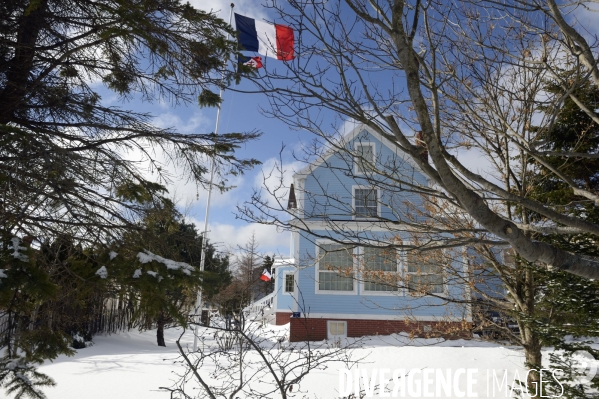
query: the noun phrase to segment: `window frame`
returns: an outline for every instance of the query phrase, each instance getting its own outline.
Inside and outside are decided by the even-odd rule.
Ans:
[[[295,273],[292,271],[285,271],[287,272],[283,272],[282,282],[283,294],[288,295],[293,295],[295,291],[296,286],[295,283]],[[293,279],[293,289],[292,291],[288,291],[286,281],[287,283],[287,276],[291,276]]]
[[[362,267],[360,270],[360,276],[359,280],[360,292],[362,295],[375,296],[405,296],[406,293],[404,288],[400,286],[396,290],[386,291],[376,291],[366,290],[366,282],[361,272],[366,269]],[[395,273],[399,277],[398,280],[401,285],[404,280],[404,268],[407,267],[405,263],[405,253],[401,249],[397,248],[395,249],[397,258],[396,268],[395,272],[390,271],[384,273]],[[359,246],[360,252],[357,259],[364,259],[365,249],[369,247]],[[373,246],[369,246],[372,248]]]
[[[418,275],[418,272],[409,272],[409,266],[410,266],[408,253],[404,251],[403,255],[405,259],[404,275],[406,288],[405,287],[406,295],[414,297],[430,297],[435,296],[444,297],[448,297],[449,293],[449,288],[447,282],[447,277],[445,272],[445,268],[443,265],[441,271],[441,276],[443,283],[443,290],[442,292],[427,294],[421,294],[415,291],[412,291],[409,287],[410,279],[409,275]],[[441,251],[444,259],[448,252],[442,249]],[[430,273],[422,274],[419,275],[430,275],[434,273]]]
[[[348,334],[348,333],[347,329],[348,325],[347,321],[343,320],[327,320],[327,340],[330,340],[342,338],[347,338]],[[331,328],[331,324],[343,324],[344,326],[344,335],[332,335],[330,334]]]
[[[352,216],[353,220],[357,220],[361,221],[366,220],[376,220],[381,217],[381,189],[372,186],[366,185],[352,185]],[[376,216],[361,216],[357,215],[356,210],[356,190],[371,190],[376,192],[376,201],[377,203]]]
[[[331,240],[317,240],[315,244],[315,258],[317,261],[314,266],[315,270],[315,294],[326,295],[356,295],[358,292],[359,281],[356,281],[357,272],[356,255],[359,247],[355,244],[351,242],[347,242],[342,244]],[[323,245],[332,245],[330,244],[339,245],[349,245],[353,246],[352,255],[352,272],[354,275],[352,284],[354,289],[350,291],[324,290],[320,290],[320,272],[335,273],[335,271],[327,270],[320,270],[320,262],[324,255],[320,252],[323,251],[321,247]]]
[[[368,171],[360,170],[360,165],[364,165],[364,160],[362,160],[360,155],[358,155],[358,147],[363,147],[370,146],[372,150],[372,159],[370,162],[374,165],[376,165],[376,158],[377,160],[376,151],[376,143],[369,141],[354,141],[354,151],[355,155],[353,157],[353,170],[356,175],[367,175]]]

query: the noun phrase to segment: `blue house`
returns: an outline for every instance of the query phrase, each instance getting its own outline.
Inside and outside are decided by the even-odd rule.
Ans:
[[[291,259],[274,264],[275,292],[261,304],[269,303],[275,324],[290,324],[290,341],[318,340],[404,332],[422,335],[462,331],[471,321],[471,310],[448,299],[468,298],[467,284],[459,283],[459,272],[467,263],[462,249],[438,250],[423,254],[409,249],[420,246],[416,224],[422,216],[419,211],[424,205],[422,194],[413,187],[429,187],[429,182],[415,162],[384,137],[361,124],[331,144],[331,149],[323,153],[318,160],[295,173],[289,197],[289,210],[292,216]]]

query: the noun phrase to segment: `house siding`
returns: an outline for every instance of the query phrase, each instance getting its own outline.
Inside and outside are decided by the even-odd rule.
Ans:
[[[292,312],[294,308],[295,301],[293,295],[284,292],[284,278],[285,274],[290,273],[295,273],[295,267],[291,266],[277,266],[275,276],[275,290],[277,293],[275,304],[275,312]]]
[[[358,186],[372,186],[368,179],[353,174],[353,158],[348,153],[335,153],[311,172],[299,186],[303,188],[305,197],[303,213],[305,219],[353,220],[352,209],[353,187]],[[406,161],[396,154],[368,132],[364,131],[346,144],[345,148],[352,151],[356,142],[371,142],[375,144],[378,167],[385,167],[394,174],[403,178],[424,185],[428,184],[425,176],[418,172]],[[398,215],[404,217],[408,215],[416,216],[407,204],[411,204],[416,207],[420,207],[422,201],[419,195],[406,191],[402,191],[399,182],[393,186],[393,195],[389,195],[389,190],[383,189],[386,184],[384,179],[377,175],[369,176],[370,180],[379,181],[382,188],[380,216],[388,220],[397,220]]]
[[[382,316],[421,317],[425,316],[438,317],[468,318],[464,308],[455,304],[447,304],[444,299],[427,296],[421,297],[414,297],[401,292],[382,295],[373,295],[362,290],[358,281],[354,281],[356,293],[325,293],[316,291],[317,270],[314,264],[316,256],[316,245],[310,236],[303,236],[300,240],[300,246],[303,250],[300,265],[298,282],[303,301],[299,305],[299,310],[307,314],[314,313],[345,314],[369,314]],[[461,286],[455,285],[448,285],[449,295],[456,297],[463,296],[467,294]],[[340,235],[331,234],[332,238],[343,239]],[[325,230],[317,232],[322,235],[329,234]],[[387,239],[385,235],[381,232],[381,239]],[[406,241],[410,238],[406,235],[402,238]]]
[[[342,151],[330,154],[319,164],[314,164],[294,176],[294,180],[299,208],[294,214],[300,221],[297,226],[308,226],[311,233],[293,230],[293,256],[296,262],[295,280],[297,289],[293,296],[278,292],[276,324],[290,322],[290,339],[294,341],[327,339],[327,320],[347,321],[347,336],[354,337],[373,334],[388,334],[402,332],[419,335],[424,325],[436,327],[440,323],[452,327],[447,330],[462,331],[467,330],[471,319],[469,309],[450,303],[446,299],[429,296],[413,296],[402,290],[390,293],[374,293],[364,290],[359,281],[354,281],[353,292],[323,291],[318,290],[317,245],[327,240],[346,242],[350,239],[358,246],[362,243],[392,242],[398,240],[409,243],[411,239],[408,229],[389,231],[383,222],[411,221],[416,222],[422,218],[415,210],[423,208],[423,200],[420,196],[402,188],[401,181],[391,182],[378,175],[369,176],[375,183],[356,175],[352,155]],[[386,168],[388,175],[400,176],[405,181],[423,186],[429,185],[426,177],[400,153],[396,153],[374,135],[364,129],[345,143],[345,148],[353,152],[357,142],[374,144],[377,167]],[[378,220],[356,219],[354,213],[353,190],[357,188],[375,186],[379,191]],[[456,298],[469,296],[464,286],[449,283],[445,295]],[[455,268],[460,268],[459,250],[451,253]],[[283,269],[279,269],[277,277],[281,279],[279,287],[283,284]],[[300,316],[289,318],[290,311],[299,312]]]

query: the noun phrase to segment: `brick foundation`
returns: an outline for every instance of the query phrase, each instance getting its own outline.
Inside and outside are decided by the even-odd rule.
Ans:
[[[289,323],[291,318],[292,314],[291,312],[276,312],[276,316],[275,325],[283,325]]]
[[[370,335],[388,335],[403,332],[421,337],[430,336],[458,337],[465,338],[471,337],[470,328],[471,323],[451,322],[432,322],[422,321],[418,322],[398,320],[378,320],[344,319],[306,318],[290,318],[290,342],[311,341],[319,341],[327,339],[327,320],[347,321],[347,337],[360,337]],[[278,323],[278,313],[277,315],[277,325]]]

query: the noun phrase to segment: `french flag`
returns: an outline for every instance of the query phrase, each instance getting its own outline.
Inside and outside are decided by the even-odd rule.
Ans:
[[[269,273],[267,269],[264,269],[264,270],[261,276],[260,275],[260,280],[267,282],[269,282],[270,281],[272,277],[270,273]]]
[[[235,13],[236,30],[238,31],[238,43],[244,48],[241,50],[252,51],[281,60],[289,61],[294,59],[294,33],[293,29],[287,26],[276,24],[271,24],[250,18]]]

